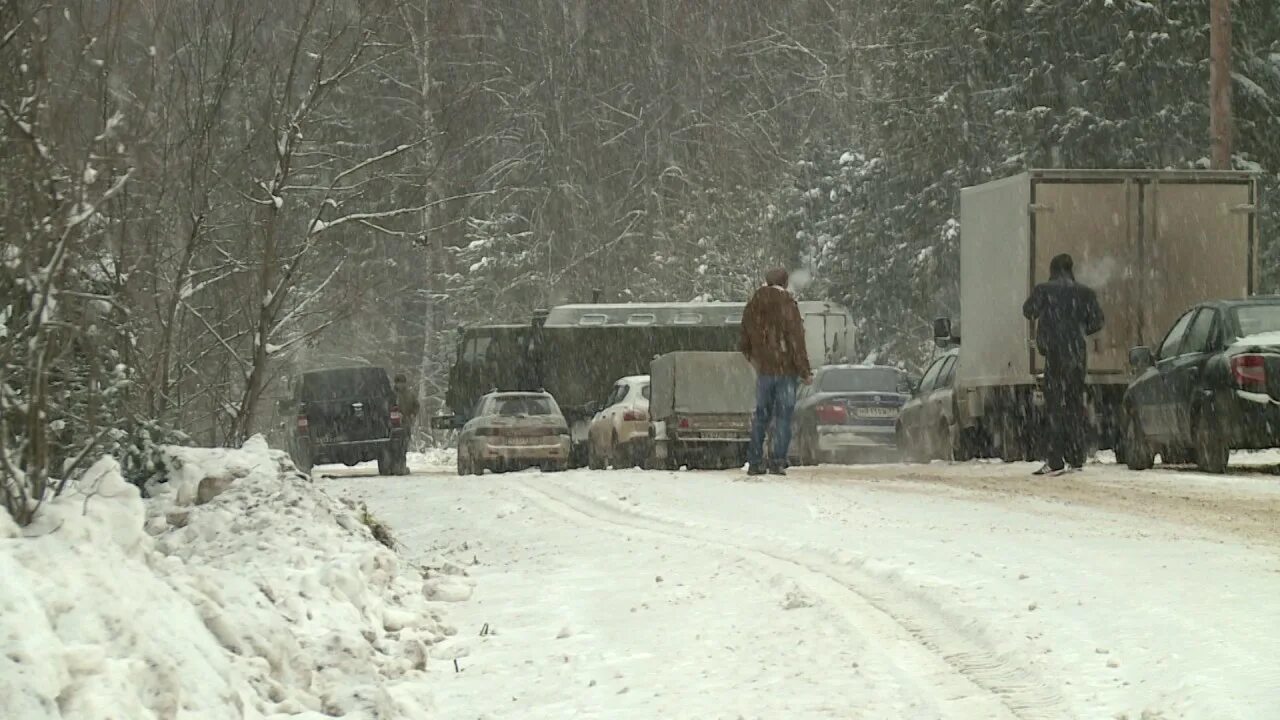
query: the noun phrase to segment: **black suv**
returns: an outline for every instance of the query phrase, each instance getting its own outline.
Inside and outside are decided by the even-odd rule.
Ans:
[[[299,469],[308,473],[315,464],[340,463],[350,466],[363,462],[377,460],[379,474],[388,475],[406,468],[407,439],[388,370],[376,366],[322,370],[304,373],[293,382],[290,404],[296,411],[295,425],[290,437],[290,453]]]
[[[1280,446],[1280,297],[1272,296],[1230,301],[1208,301],[1190,309],[1176,321],[1155,352],[1145,346],[1132,349],[1129,362],[1138,375],[1125,392],[1122,420],[1124,431],[1118,458],[1134,469],[1151,468],[1157,451],[1165,462],[1193,461],[1204,471],[1218,473],[1226,470],[1230,449],[1260,449]]]

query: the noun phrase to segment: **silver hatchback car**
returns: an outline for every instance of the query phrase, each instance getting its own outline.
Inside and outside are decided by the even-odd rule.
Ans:
[[[485,470],[498,472],[538,467],[545,471],[561,471],[568,468],[570,459],[570,437],[567,423],[554,399],[546,392],[494,392],[481,397],[471,419],[461,430],[458,440],[457,471],[459,475],[483,474]]]

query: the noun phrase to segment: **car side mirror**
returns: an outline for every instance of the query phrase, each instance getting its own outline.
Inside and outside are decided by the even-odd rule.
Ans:
[[[1153,366],[1155,363],[1153,354],[1150,348],[1145,346],[1140,346],[1131,349],[1129,352],[1129,364],[1132,370],[1136,372],[1140,372]]]
[[[952,336],[952,324],[950,318],[946,317],[940,317],[933,320],[933,337],[936,342],[944,342],[950,340]]]

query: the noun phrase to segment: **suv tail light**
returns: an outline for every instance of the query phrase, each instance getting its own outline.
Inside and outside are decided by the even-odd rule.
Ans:
[[[847,420],[847,410],[844,405],[834,404],[821,404],[816,407],[816,412],[817,418],[820,424],[844,424]]]
[[[690,426],[690,422],[688,418],[681,418],[679,422],[679,427],[683,429],[688,429]]]
[[[645,413],[637,410],[629,410],[624,412],[623,416],[623,420],[629,422],[643,421],[648,419]]]
[[[309,428],[309,421],[306,415],[298,415],[296,419],[296,426],[299,433],[306,433]]]
[[[1231,357],[1231,370],[1233,378],[1238,386],[1243,389],[1261,392],[1266,392],[1266,381],[1265,360],[1264,356],[1255,354],[1244,354]]]
[[[402,419],[402,415],[398,406],[392,406],[389,415],[390,423],[393,428],[397,428],[401,427]]]

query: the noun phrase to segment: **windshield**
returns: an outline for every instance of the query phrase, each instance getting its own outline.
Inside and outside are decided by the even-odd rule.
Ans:
[[[1280,332],[1280,304],[1274,305],[1255,305],[1238,307],[1235,311],[1242,337],[1246,337],[1266,333]]]
[[[819,392],[897,392],[900,386],[900,373],[894,368],[849,368],[847,369],[834,369],[824,372],[819,382]]]
[[[494,402],[494,410],[493,414],[503,416],[546,416],[556,414],[550,399],[543,397],[527,396],[525,397],[518,397],[496,398]]]

